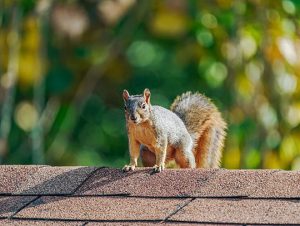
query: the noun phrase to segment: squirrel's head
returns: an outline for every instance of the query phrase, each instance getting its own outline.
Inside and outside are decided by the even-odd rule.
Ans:
[[[150,106],[151,108],[150,101],[150,94],[151,96],[150,90],[146,88],[143,93],[142,95],[130,95],[127,90],[124,90],[123,93],[124,106],[126,119],[129,122],[137,124],[144,122],[149,119],[150,113]]]

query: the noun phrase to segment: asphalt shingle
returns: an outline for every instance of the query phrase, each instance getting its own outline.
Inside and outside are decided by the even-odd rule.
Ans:
[[[118,169],[103,168],[99,170],[91,177],[84,184],[76,193],[78,195],[119,195],[124,194],[132,196],[159,197],[242,197],[285,198],[292,197],[296,198],[300,197],[300,173],[296,171],[264,170],[243,170],[191,169],[169,170],[164,171],[158,174],[151,174],[151,169],[137,169],[136,171],[125,173]]]
[[[20,182],[26,183],[30,175],[34,174],[39,168],[44,167],[42,166],[28,166],[15,165],[11,166],[1,166],[0,175],[0,194],[9,194],[14,193],[19,186],[20,186]]]
[[[36,198],[35,196],[3,196],[5,197],[0,197],[0,217],[9,217],[16,213],[18,211]]]
[[[124,221],[119,221],[121,222],[91,222],[86,225],[89,226],[133,226],[147,226],[152,225],[171,226],[185,226],[189,225],[194,226],[198,225],[205,226],[203,225],[212,226],[216,226],[220,224],[211,224],[199,223],[181,222],[151,222],[133,221],[128,222]],[[227,224],[228,226],[230,225],[235,226],[239,226],[238,224]],[[239,225],[241,226],[243,225]]]
[[[34,173],[28,176],[27,180],[23,183],[15,190],[14,194],[39,195],[43,195],[72,194],[93,171],[96,170],[96,167],[41,167]]]
[[[119,169],[104,168],[99,170],[91,177],[85,183],[76,193],[78,195],[116,195],[125,194],[133,196],[158,197],[189,197],[196,191],[200,190],[204,186],[208,179],[218,171],[218,169],[214,169],[206,170],[208,169],[198,170],[196,169],[166,170],[160,173],[152,174],[152,169],[138,169],[133,172],[124,173]]]
[[[109,225],[150,225],[154,224],[169,225],[211,225],[226,224],[230,225],[251,224],[271,225],[284,224],[300,224],[300,171],[264,170],[236,170],[214,169],[169,169],[157,174],[152,174],[152,168],[140,168],[133,172],[125,173],[118,169],[87,167],[16,166],[0,166],[0,215],[0,225]]]
[[[184,199],[162,199],[140,198],[112,197],[58,197],[43,197],[37,200],[21,211],[15,217],[22,218],[57,219],[76,220],[159,220],[163,220],[188,200]]]
[[[264,183],[257,184],[257,186],[252,191],[250,195],[252,197],[262,197],[285,198],[300,198],[300,171],[285,171],[281,170],[279,171],[275,171],[270,175],[267,176],[263,182]],[[255,175],[253,175],[258,177],[258,173]]]
[[[44,221],[39,220],[13,219],[2,219],[4,220],[0,220],[0,225],[9,226],[42,226],[40,225],[45,226],[81,226],[85,223],[84,222],[58,221],[52,221],[48,220]]]
[[[254,224],[300,224],[300,200],[267,200],[263,199],[259,200],[255,199],[221,199],[201,198],[197,198],[190,203],[170,218],[170,220],[199,222],[208,223],[231,223]]]
[[[263,187],[263,186],[273,173],[278,172],[274,170],[220,170],[214,174],[201,188],[197,190],[191,191],[193,197],[233,197],[250,196],[254,196],[256,190]],[[263,197],[267,197],[270,196],[268,192],[265,192]]]

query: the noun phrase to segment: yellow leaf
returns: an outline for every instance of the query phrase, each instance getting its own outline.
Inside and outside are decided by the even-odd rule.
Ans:
[[[189,20],[187,16],[184,13],[175,11],[165,10],[161,10],[156,13],[152,19],[151,24],[151,28],[154,33],[160,36],[167,37],[175,37],[184,35],[187,31],[188,30]]]
[[[28,51],[37,51],[40,47],[40,38],[39,26],[36,18],[32,16],[27,18],[24,25],[25,35],[23,36],[22,43],[22,49]]]
[[[21,53],[20,56],[18,79],[21,84],[24,85],[28,86],[32,85],[40,78],[41,74],[41,69],[42,65],[41,64],[41,60],[38,56],[37,54],[31,53],[26,53],[28,54]]]
[[[240,150],[236,148],[232,148],[225,151],[223,158],[223,165],[225,168],[234,169],[239,169],[240,167],[240,160],[241,156],[240,154]]]
[[[281,165],[280,160],[277,153],[274,151],[271,150],[267,151],[264,157],[263,168],[268,169],[281,169],[282,167],[282,163]]]

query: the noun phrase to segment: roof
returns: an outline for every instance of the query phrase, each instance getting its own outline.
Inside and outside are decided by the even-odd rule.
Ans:
[[[0,225],[150,225],[155,223],[164,225],[209,224],[300,224],[300,171],[264,170],[236,170],[214,169],[169,169],[157,174],[152,174],[150,168],[141,168],[133,172],[125,173],[118,169],[90,167],[62,167],[40,166],[0,166]]]

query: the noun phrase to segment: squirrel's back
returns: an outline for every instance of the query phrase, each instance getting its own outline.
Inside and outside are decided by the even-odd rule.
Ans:
[[[167,109],[160,106],[153,105],[150,118],[157,133],[167,133],[162,135],[167,136],[168,136],[169,141],[172,143],[178,143],[178,142],[181,138],[181,137],[185,135],[190,136],[189,132],[188,132],[186,127],[182,120],[173,112]]]
[[[216,106],[206,97],[199,93],[195,93],[187,92],[176,98],[171,106],[171,111],[178,115],[184,123],[194,142],[194,152],[196,159],[196,164],[198,168],[216,168],[220,166],[220,160],[222,155],[222,151],[226,134],[226,124]]]

